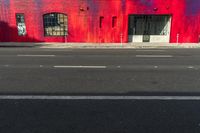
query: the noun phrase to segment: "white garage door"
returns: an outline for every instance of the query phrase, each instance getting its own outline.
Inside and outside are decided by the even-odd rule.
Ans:
[[[130,15],[129,18],[129,42],[169,42],[170,38],[170,37],[171,17],[168,15]]]

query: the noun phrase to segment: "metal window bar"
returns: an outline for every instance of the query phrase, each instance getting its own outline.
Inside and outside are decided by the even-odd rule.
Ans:
[[[52,13],[44,15],[44,26],[45,36],[66,36],[67,34],[67,15],[59,13]]]

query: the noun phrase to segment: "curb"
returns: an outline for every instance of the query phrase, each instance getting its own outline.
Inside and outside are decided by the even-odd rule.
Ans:
[[[183,46],[150,46],[152,45],[146,46],[142,45],[138,46],[132,45],[134,46],[86,46],[88,45],[80,46],[74,46],[70,45],[64,46],[48,46],[44,45],[46,46],[40,46],[40,48],[56,48],[60,49],[58,48],[62,49],[60,48],[73,49],[182,49],[180,48],[189,49],[200,48],[200,46],[185,46],[187,45]]]
[[[62,49],[177,49],[182,48],[189,49],[200,48],[200,44],[198,43],[186,43],[182,44],[172,43],[136,43],[125,43],[121,44],[117,43],[106,43],[102,44],[96,43],[19,43],[12,42],[8,43],[0,43],[0,47],[29,47],[46,48],[50,48],[55,49],[53,48]]]

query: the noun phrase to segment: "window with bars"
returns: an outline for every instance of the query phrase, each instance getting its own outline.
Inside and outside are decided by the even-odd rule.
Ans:
[[[16,22],[18,31],[18,35],[21,36],[25,36],[26,34],[26,28],[24,14],[20,13],[17,13],[16,16]]]
[[[68,19],[67,15],[60,13],[48,13],[50,14],[46,14],[43,16],[44,22],[44,32],[45,36],[66,36],[68,33]]]

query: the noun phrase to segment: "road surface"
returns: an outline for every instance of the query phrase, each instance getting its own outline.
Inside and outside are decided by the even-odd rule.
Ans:
[[[126,49],[128,50],[112,49],[107,50],[105,49],[87,49],[83,50],[79,49],[50,49],[28,48],[0,48],[0,93],[3,94],[56,94],[76,95],[83,94],[93,94],[97,95],[102,94],[112,94],[139,95],[143,94],[147,95],[153,93],[161,94],[165,93],[170,95],[179,93],[184,95],[189,93],[198,95],[200,91],[200,49]]]
[[[115,49],[95,49],[49,49],[27,48],[0,48],[0,131],[4,133],[81,133],[173,133],[200,133],[200,70],[200,49],[129,49],[125,50]]]

